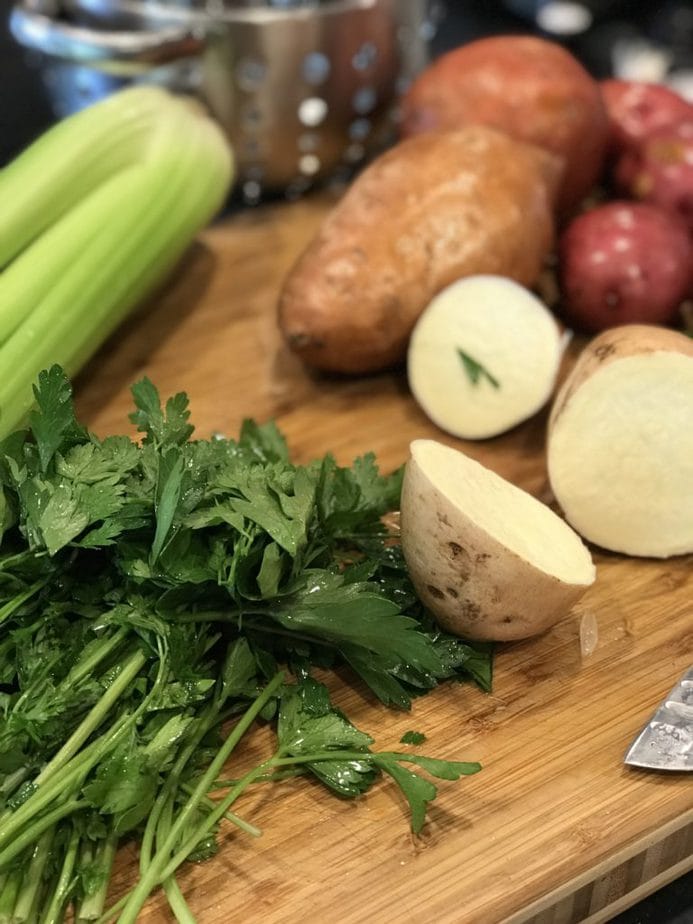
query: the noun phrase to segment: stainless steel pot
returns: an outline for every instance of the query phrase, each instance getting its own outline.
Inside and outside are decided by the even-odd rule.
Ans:
[[[282,7],[231,0],[180,0],[166,3],[149,0],[65,0],[70,9],[56,7],[58,0],[19,0],[10,18],[15,38],[36,53],[58,116],[65,115],[132,81],[155,82],[202,97],[225,129],[236,151],[240,187],[248,201],[258,200],[265,190],[283,190],[295,196],[320,179],[348,172],[392,138],[397,95],[427,60],[427,43],[434,29],[433,17],[440,4],[424,0],[327,0]]]

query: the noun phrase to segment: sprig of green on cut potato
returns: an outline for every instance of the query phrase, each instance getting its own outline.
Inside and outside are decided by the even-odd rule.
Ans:
[[[468,439],[485,439],[505,432],[533,415],[551,399],[566,341],[554,316],[539,299],[523,286],[501,276],[479,275],[459,280],[436,296],[420,317],[410,339],[407,368],[409,385],[416,400],[431,420],[448,433]]]

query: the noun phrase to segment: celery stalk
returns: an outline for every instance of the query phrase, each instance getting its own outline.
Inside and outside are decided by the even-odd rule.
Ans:
[[[139,87],[135,90],[121,92],[62,121],[41,136],[17,158],[0,171],[0,200],[3,204],[0,232],[0,269],[4,266],[44,230],[72,208],[76,202],[118,170],[142,158],[160,110],[168,105],[169,100],[161,89],[152,87]]]
[[[63,197],[49,184],[39,184],[36,194],[53,216],[52,223],[23,247],[0,277],[0,437],[21,423],[32,404],[31,384],[40,370],[58,362],[72,376],[134,308],[171,270],[200,228],[206,224],[224,202],[232,177],[232,158],[220,130],[197,105],[152,88],[127,89],[79,114],[95,116],[89,134],[103,161],[103,141],[113,123],[115,145],[111,175],[102,174],[94,185],[92,149],[82,141],[85,120],[67,119],[37,143],[43,153],[50,149],[63,160],[64,178],[59,185],[74,181],[72,205],[65,211]],[[39,156],[31,148],[21,156],[31,167],[8,167],[13,185],[39,170]],[[74,141],[67,127],[77,127],[74,158],[85,157],[87,180],[77,176],[75,165],[64,151]],[[0,219],[0,259],[8,225],[21,225],[16,211]],[[26,207],[27,223],[39,222],[34,202]],[[61,145],[45,140],[55,130]],[[140,107],[131,103],[141,92],[144,96]],[[6,177],[0,174],[0,195],[7,184]],[[5,197],[12,200],[13,188],[5,188]],[[28,233],[23,226],[17,232],[20,238]],[[127,123],[130,133],[123,130],[120,119]]]

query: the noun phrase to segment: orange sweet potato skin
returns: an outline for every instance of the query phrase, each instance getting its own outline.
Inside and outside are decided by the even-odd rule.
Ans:
[[[418,317],[435,294],[458,278],[478,273],[501,274],[529,286],[535,282],[554,238],[552,201],[560,165],[548,154],[486,127],[476,126],[453,132],[423,134],[402,142],[383,154],[361,173],[331,213],[285,280],[279,303],[279,325],[287,343],[307,364],[323,370],[346,373],[369,373],[390,367],[404,360],[409,336]]]
[[[403,100],[402,134],[406,137],[420,132],[450,130],[476,123],[496,127],[516,139],[539,146],[564,159],[565,171],[558,197],[558,208],[564,215],[570,212],[590,190],[602,173],[609,135],[609,120],[599,84],[569,52],[557,43],[532,36],[503,35],[480,39],[461,46],[441,56],[416,79]]]

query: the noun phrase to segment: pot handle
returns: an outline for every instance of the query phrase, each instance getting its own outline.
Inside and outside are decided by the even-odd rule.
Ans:
[[[57,4],[51,0],[19,0],[11,12],[10,29],[15,39],[21,44],[33,50],[79,63],[119,64],[123,67],[139,65],[143,68],[197,55],[206,47],[209,33],[198,23],[193,26],[169,26],[139,31],[114,31],[93,29],[69,23],[58,18]]]

